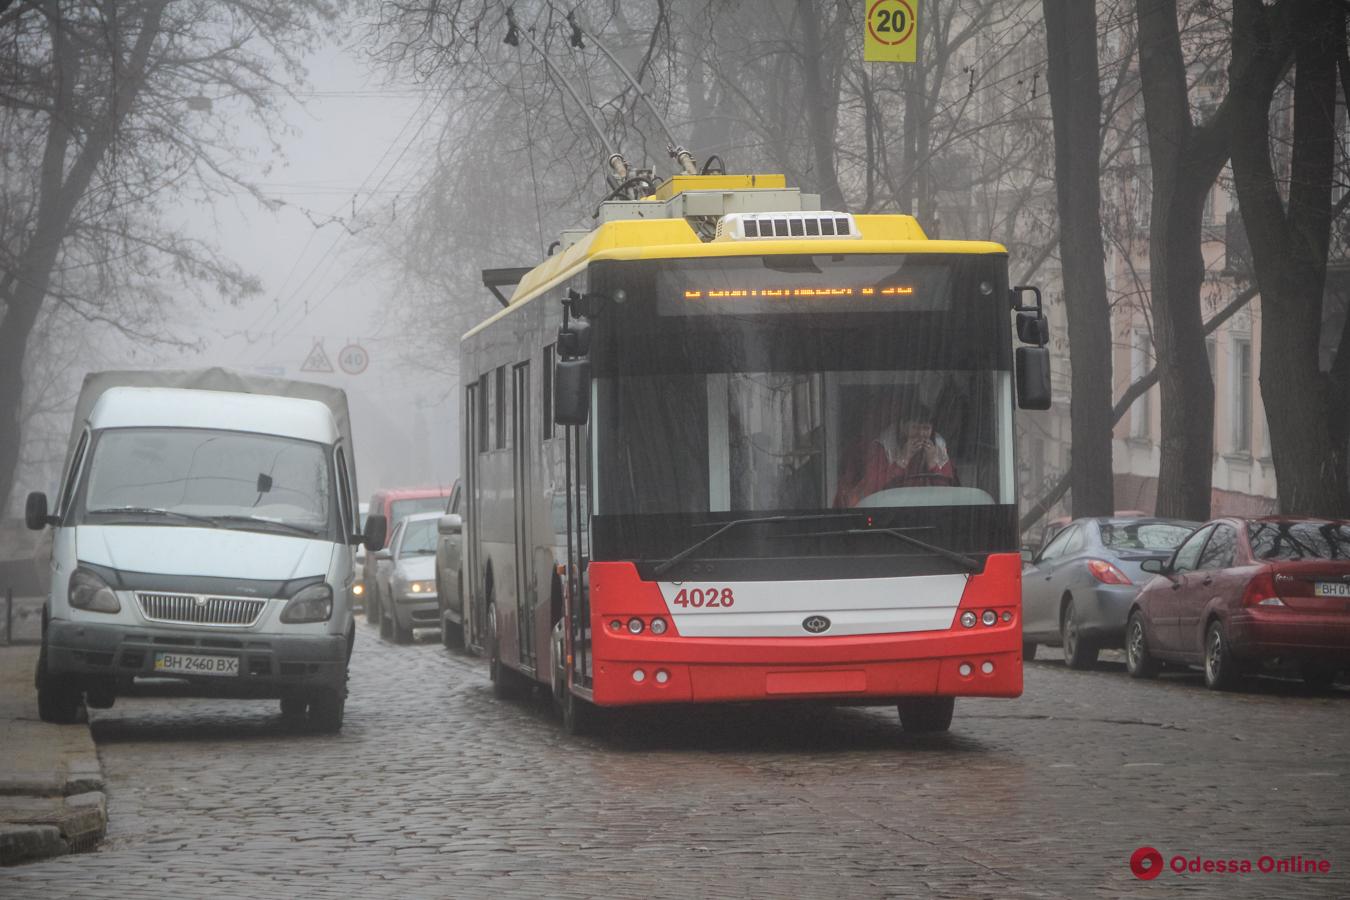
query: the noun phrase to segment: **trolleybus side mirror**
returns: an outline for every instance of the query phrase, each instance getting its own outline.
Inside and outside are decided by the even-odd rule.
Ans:
[[[1043,347],[1018,347],[1015,351],[1015,373],[1018,404],[1020,408],[1035,410],[1048,410],[1051,406],[1050,356],[1048,348]]]
[[[383,547],[387,534],[387,518],[383,515],[371,513],[367,518],[363,534],[362,542],[368,551],[378,551]]]
[[[554,417],[557,424],[564,425],[584,425],[588,421],[591,379],[590,363],[588,359],[559,360],[555,363],[554,382]]]

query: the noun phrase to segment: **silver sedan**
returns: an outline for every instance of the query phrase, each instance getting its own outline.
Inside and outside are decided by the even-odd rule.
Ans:
[[[1038,645],[1062,646],[1068,667],[1083,670],[1095,664],[1101,648],[1122,646],[1130,604],[1149,578],[1139,567],[1147,559],[1167,559],[1195,528],[1197,523],[1157,518],[1084,518],[1070,522],[1025,565],[1022,575],[1024,659],[1034,659]]]

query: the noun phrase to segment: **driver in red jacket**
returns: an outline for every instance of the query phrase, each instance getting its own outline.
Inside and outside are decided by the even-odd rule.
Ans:
[[[853,507],[868,495],[892,488],[929,485],[955,485],[959,482],[944,439],[933,430],[931,411],[921,404],[914,404],[900,410],[874,438],[850,455],[851,463],[841,476],[834,503],[834,507]]]

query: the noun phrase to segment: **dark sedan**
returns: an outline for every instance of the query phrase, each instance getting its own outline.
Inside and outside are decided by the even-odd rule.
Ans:
[[[1146,570],[1159,574],[1140,592],[1127,627],[1127,669],[1133,677],[1149,677],[1157,672],[1159,660],[1203,666],[1206,684],[1213,689],[1229,689],[1262,664],[1281,663],[1297,668],[1306,682],[1315,687],[1329,687],[1338,671],[1350,670],[1350,522],[1270,517],[1254,519],[1221,519],[1208,523],[1192,535],[1169,560],[1149,564]]]
[[[1102,647],[1122,645],[1130,608],[1147,576],[1139,567],[1147,560],[1165,561],[1195,528],[1195,523],[1147,517],[1133,518],[1083,518],[1070,523],[1039,551],[1023,570],[1023,611],[1024,659],[1034,659],[1038,643],[1063,647],[1066,663],[1070,668],[1081,669],[1093,666]]]

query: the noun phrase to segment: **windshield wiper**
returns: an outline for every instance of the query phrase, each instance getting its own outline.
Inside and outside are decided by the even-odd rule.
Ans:
[[[180,518],[187,521],[202,522],[214,525],[215,521],[213,517],[186,513],[168,509],[149,507],[129,507],[103,508],[87,510],[88,514],[125,514],[170,516]]]
[[[230,522],[264,526],[273,526],[289,530],[295,533],[310,536],[318,535],[322,529],[311,528],[284,521],[246,515],[229,514],[210,517],[216,523]]]
[[[904,529],[879,527],[841,530],[842,531],[806,533],[795,535],[789,535],[784,537],[868,534],[886,534],[911,545],[954,562],[972,572],[979,572],[983,570],[983,564],[973,558],[952,550],[920,540],[903,532],[909,530],[930,530],[931,526],[926,528]]]
[[[787,515],[748,518],[733,520],[724,523],[711,534],[686,548],[652,569],[654,575],[660,575],[691,556],[704,546],[731,529],[742,525],[781,522],[792,522],[856,518],[866,514],[852,513],[827,513],[823,514]],[[707,527],[718,523],[700,523],[699,527]]]

